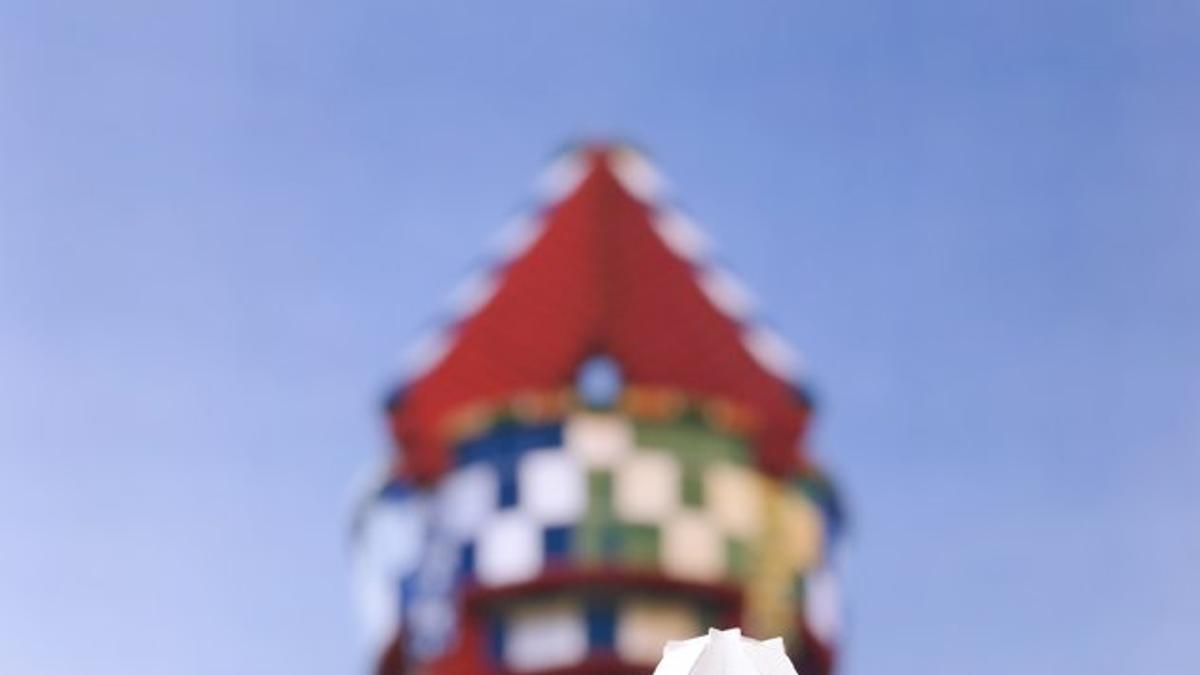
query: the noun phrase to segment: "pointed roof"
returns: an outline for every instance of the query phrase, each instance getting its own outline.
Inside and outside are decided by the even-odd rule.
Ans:
[[[464,405],[506,397],[525,391],[570,387],[583,360],[600,352],[618,361],[626,384],[673,387],[699,396],[719,397],[738,402],[758,414],[761,423],[754,442],[761,467],[778,474],[794,469],[802,461],[798,447],[808,409],[787,371],[791,367],[786,346],[768,328],[749,322],[748,296],[728,274],[706,260],[704,239],[677,213],[657,202],[657,174],[641,156],[626,146],[588,146],[567,153],[552,168],[554,187],[549,204],[518,246],[497,268],[468,285],[458,320],[426,342],[424,360],[388,406],[393,432],[403,451],[403,473],[423,481],[435,478],[449,463],[439,429],[445,417]]]

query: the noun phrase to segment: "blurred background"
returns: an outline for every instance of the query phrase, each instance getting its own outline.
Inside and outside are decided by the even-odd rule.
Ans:
[[[27,675],[160,673],[354,673],[365,661],[352,611],[346,557],[347,519],[354,478],[387,448],[379,404],[405,346],[440,315],[440,296],[477,263],[500,224],[527,206],[531,178],[563,142],[597,135],[638,141],[671,179],[672,192],[715,240],[724,261],[756,291],[776,327],[803,351],[820,404],[813,446],[843,487],[853,514],[844,674],[1194,673],[1200,650],[1200,190],[1200,5],[1186,0],[851,3],[519,2],[31,2],[0,0],[0,672]]]

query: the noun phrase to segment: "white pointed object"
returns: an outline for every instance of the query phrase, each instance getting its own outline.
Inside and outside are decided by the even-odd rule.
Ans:
[[[683,641],[672,641],[665,646],[663,657],[653,675],[798,675],[785,652],[782,639],[778,637],[764,641],[743,637],[739,628],[720,630],[710,628],[707,635]]]

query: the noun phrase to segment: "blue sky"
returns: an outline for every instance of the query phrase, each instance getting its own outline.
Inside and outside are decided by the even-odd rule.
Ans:
[[[837,3],[567,2],[31,2],[0,0],[0,672],[27,675],[356,673],[362,662],[350,606],[345,549],[346,504],[354,476],[385,448],[376,405],[405,345],[438,316],[442,296],[482,256],[488,237],[529,203],[530,181],[550,154],[568,140],[595,135],[630,137],[647,148],[671,179],[675,196],[716,240],[723,258],[757,293],[775,325],[803,351],[823,406],[815,444],[842,480],[855,513],[846,675],[1194,673],[1200,654],[1200,132],[1200,5],[1183,1],[841,2]]]

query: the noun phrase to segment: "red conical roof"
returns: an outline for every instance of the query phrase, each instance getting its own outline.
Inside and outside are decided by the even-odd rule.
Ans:
[[[391,407],[393,431],[404,452],[403,472],[423,481],[434,479],[449,463],[440,430],[445,417],[464,405],[533,390],[550,390],[571,386],[581,363],[591,354],[604,353],[619,362],[626,384],[670,387],[698,395],[731,399],[756,413],[760,419],[755,445],[760,466],[774,473],[786,473],[802,462],[798,445],[808,411],[786,374],[777,372],[778,340],[765,329],[744,323],[725,312],[738,295],[719,283],[725,278],[695,258],[647,193],[648,165],[629,148],[603,146],[578,150],[563,160],[572,179],[555,201],[546,207],[537,234],[479,290],[474,308],[441,336],[436,357],[406,385]]]

